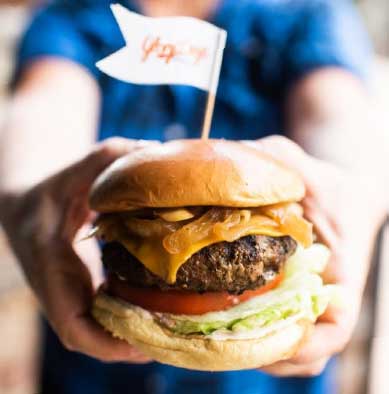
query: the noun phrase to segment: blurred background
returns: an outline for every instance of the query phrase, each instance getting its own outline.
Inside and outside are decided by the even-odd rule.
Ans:
[[[40,342],[36,305],[32,296],[26,286],[13,257],[7,248],[7,244],[0,228],[0,394],[24,394],[37,393],[36,380],[39,356]],[[389,301],[388,290],[382,284],[389,281],[389,260],[389,237],[388,232],[383,231],[375,258],[366,293],[364,305],[358,326],[352,341],[341,357],[341,361],[338,371],[338,378],[341,394],[372,394],[389,393],[383,366],[389,365],[389,354],[380,350],[380,343],[373,338],[383,338],[389,331],[389,324],[383,311]],[[389,140],[389,0],[359,0],[357,3],[365,20],[375,47],[376,55],[375,65],[371,83],[377,107],[383,123],[383,139]],[[34,1],[0,1],[0,125],[7,105],[7,88],[13,67],[13,55],[18,38],[29,19],[30,11]]]

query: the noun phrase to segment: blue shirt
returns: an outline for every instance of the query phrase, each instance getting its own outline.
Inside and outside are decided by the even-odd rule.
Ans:
[[[254,139],[285,131],[283,108],[291,86],[309,73],[320,68],[331,66],[344,68],[362,79],[367,75],[370,58],[370,47],[359,17],[349,0],[222,0],[210,21],[229,32],[221,72],[211,136],[232,139]],[[102,101],[99,134],[100,140],[115,135],[136,138],[166,140],[174,138],[199,137],[206,97],[205,93],[192,87],[178,86],[141,86],[124,83],[99,73],[94,62],[122,48],[124,41],[109,8],[109,0],[58,0],[37,11],[20,45],[15,80],[19,77],[24,67],[33,60],[48,56],[65,58],[83,66],[94,76],[102,92]],[[43,393],[72,394],[106,394],[129,393],[176,394],[180,393],[223,394],[273,394],[336,393],[329,371],[319,377],[310,379],[277,379],[255,371],[220,373],[207,373],[182,370],[155,363],[147,366],[134,366],[121,364],[105,365],[82,355],[65,351],[51,330],[46,327],[46,342],[42,383]],[[138,11],[133,1],[116,1],[133,10]]]
[[[362,77],[366,75],[370,58],[370,48],[358,16],[348,0],[221,0],[219,7],[210,21],[228,31],[228,38],[223,61],[211,136],[232,139],[254,139],[285,130],[283,115],[284,100],[292,84],[311,71],[327,66],[340,66]],[[45,55],[66,58],[84,66],[96,77],[103,96],[99,135],[101,139],[114,135],[136,138],[165,140],[180,137],[199,137],[205,104],[206,94],[195,88],[183,86],[142,86],[125,83],[102,74],[95,66],[95,62],[124,46],[124,41],[111,12],[108,0],[60,0],[38,11],[21,44],[18,65],[19,72],[27,62]],[[131,9],[137,11],[133,1],[118,1]]]

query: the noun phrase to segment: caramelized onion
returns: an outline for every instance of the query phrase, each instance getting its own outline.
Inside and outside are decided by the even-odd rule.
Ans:
[[[226,210],[225,213],[226,218],[221,222],[214,224],[213,228],[213,232],[218,235],[219,235],[224,232],[227,232],[229,229],[238,225],[241,223],[241,211],[239,210]]]
[[[277,204],[261,207],[260,210],[266,215],[277,221],[278,223],[282,224],[288,217],[292,215],[300,217],[304,216],[303,215],[303,210],[300,204],[296,203],[285,203],[281,204]]]
[[[277,231],[278,229],[278,224],[273,220],[263,215],[255,215],[250,218],[247,223],[243,221],[235,226],[229,227],[222,227],[220,223],[214,227],[214,232],[222,239],[228,242],[232,242],[242,237],[251,233],[255,233],[259,230],[267,228],[267,229],[271,228],[272,230]]]
[[[302,207],[295,203],[287,203],[249,209],[239,209],[215,207],[210,209],[197,219],[187,217],[196,214],[189,209],[159,210],[153,213],[161,217],[154,218],[138,218],[133,213],[125,214],[107,214],[99,218],[93,231],[98,237],[106,241],[116,240],[128,232],[142,238],[155,238],[161,240],[164,248],[171,254],[177,254],[187,251],[192,245],[208,238],[230,242],[250,234],[261,234],[273,236],[289,235],[304,246],[309,247],[313,241],[312,224],[306,221],[303,217]],[[201,214],[202,209],[195,212]]]
[[[122,219],[124,224],[128,231],[129,231],[133,234],[143,238],[156,238],[163,237],[167,235],[175,232],[180,229],[182,225],[176,222],[168,222],[164,220],[159,218],[155,219],[142,219],[133,217],[131,218]]]
[[[159,217],[168,222],[176,222],[183,221],[194,218],[195,217],[195,213],[188,209],[184,208],[179,208],[181,209],[169,209],[158,211],[154,211],[154,214]]]
[[[296,203],[290,203],[288,204],[278,204],[262,208],[263,213],[278,222],[281,231],[285,234],[290,236],[300,243],[305,247],[309,247],[313,242],[313,237],[312,224],[307,221],[303,218],[303,211],[301,206]]]
[[[232,239],[231,235],[231,229],[235,229],[238,226],[242,224],[242,222],[247,223],[250,219],[252,213],[248,210],[226,210],[225,214],[226,218],[221,222],[216,223],[213,227],[213,232],[220,238],[230,242],[229,240]]]
[[[246,223],[250,220],[251,216],[251,211],[248,209],[242,209],[244,210],[240,210],[241,222],[242,223]]]
[[[198,219],[185,225],[175,232],[166,236],[163,240],[163,246],[170,254],[178,254],[188,249],[191,245],[204,239],[211,235],[213,230],[213,226],[217,223],[224,220],[226,213],[225,209],[212,208]]]

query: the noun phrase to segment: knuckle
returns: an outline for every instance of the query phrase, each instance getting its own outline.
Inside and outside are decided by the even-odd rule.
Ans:
[[[156,141],[143,140],[127,139],[120,137],[112,137],[102,142],[98,145],[96,149],[99,154],[105,157],[116,157],[147,146],[152,145],[160,143]]]
[[[348,322],[342,323],[338,322],[337,324],[336,341],[333,345],[332,348],[332,353],[335,354],[342,352],[345,348],[350,340],[352,335],[352,329],[348,323]]]
[[[99,146],[99,151],[103,154],[109,154],[113,152],[111,151],[114,151],[122,141],[119,137],[112,137],[102,142]]]
[[[123,149],[134,146],[134,148],[137,144],[137,141],[135,140],[128,139],[124,139],[120,137],[113,137],[104,141],[100,144],[99,144],[97,149],[100,154],[102,155],[111,156],[116,154],[119,152],[123,151]]]
[[[284,136],[280,135],[274,135],[267,137],[268,138],[266,139],[272,143],[277,144],[281,146],[289,146],[294,144],[291,140]]]
[[[288,138],[284,136],[278,135],[272,135],[274,136],[267,137],[267,139],[270,143],[279,147],[279,149],[292,151],[293,153],[300,154],[304,152],[302,148],[299,145]]]
[[[314,367],[309,369],[308,369],[304,376],[310,377],[314,377],[318,376],[322,373],[323,369],[323,368]]]
[[[277,143],[281,145],[284,144],[282,145],[290,144],[291,142],[291,140],[284,136],[280,135],[272,135],[268,137],[267,136],[267,140],[271,141],[275,143]]]
[[[109,157],[112,155],[113,148],[111,143],[107,141],[104,141],[95,147],[93,151],[90,153],[90,157],[93,161],[93,159],[97,159]]]
[[[71,329],[68,324],[62,324],[62,328],[57,328],[57,330],[54,324],[53,326],[56,331],[61,342],[66,349],[70,351],[75,351],[78,349],[77,348],[74,336],[72,334]]]
[[[92,356],[92,353],[91,356],[101,362],[106,363],[112,363],[124,361],[129,362],[131,362],[131,360],[124,360],[123,358],[119,358],[113,354],[103,354],[99,352],[95,352]]]
[[[67,338],[68,339],[61,339],[61,341],[63,345],[66,349],[66,350],[71,351],[75,351],[76,349],[76,348],[71,340]]]
[[[132,145],[132,143],[126,142],[122,139],[118,137],[114,137],[106,140],[101,143],[91,152],[90,157],[91,160],[97,162],[108,162],[113,160],[117,158],[126,153],[129,149],[129,144]]]
[[[112,357],[106,355],[98,354],[94,354],[93,357],[94,358],[99,361],[103,363],[111,363],[119,361],[117,360],[116,360]]]
[[[70,351],[74,351],[76,348],[73,340],[69,335],[61,333],[59,333],[59,337],[61,341],[61,342],[66,349]]]
[[[266,149],[267,148],[274,153],[279,153],[277,154],[282,156],[286,155],[289,157],[300,158],[305,156],[304,150],[297,144],[288,138],[280,135],[272,135],[272,136],[264,138],[260,140]]]
[[[351,333],[344,333],[342,334],[341,334],[338,340],[338,342],[334,348],[334,354],[340,353],[344,350],[348,343],[351,337]]]
[[[52,199],[47,195],[35,190],[31,190],[19,199],[9,211],[10,215],[10,224],[11,238],[20,242],[37,255],[42,251],[46,249],[48,238],[53,235],[55,228],[53,217],[55,216],[55,208],[54,210]]]
[[[312,358],[311,355],[306,355],[302,353],[303,354],[298,354],[296,355],[289,361],[293,363],[293,364],[300,365],[306,365],[311,363],[312,362]]]
[[[318,376],[322,374],[326,366],[328,360],[324,360],[326,361],[322,361],[314,363],[313,363],[306,367],[302,370],[300,376],[307,377],[314,377]]]

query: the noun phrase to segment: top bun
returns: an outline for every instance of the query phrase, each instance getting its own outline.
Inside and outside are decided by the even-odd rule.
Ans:
[[[165,208],[193,206],[255,207],[284,202],[299,201],[304,197],[305,188],[301,178],[297,174],[269,156],[251,147],[238,142],[219,140],[176,140],[159,145],[147,147],[118,159],[99,176],[93,185],[90,196],[90,207],[98,212],[112,212],[146,208]]]

